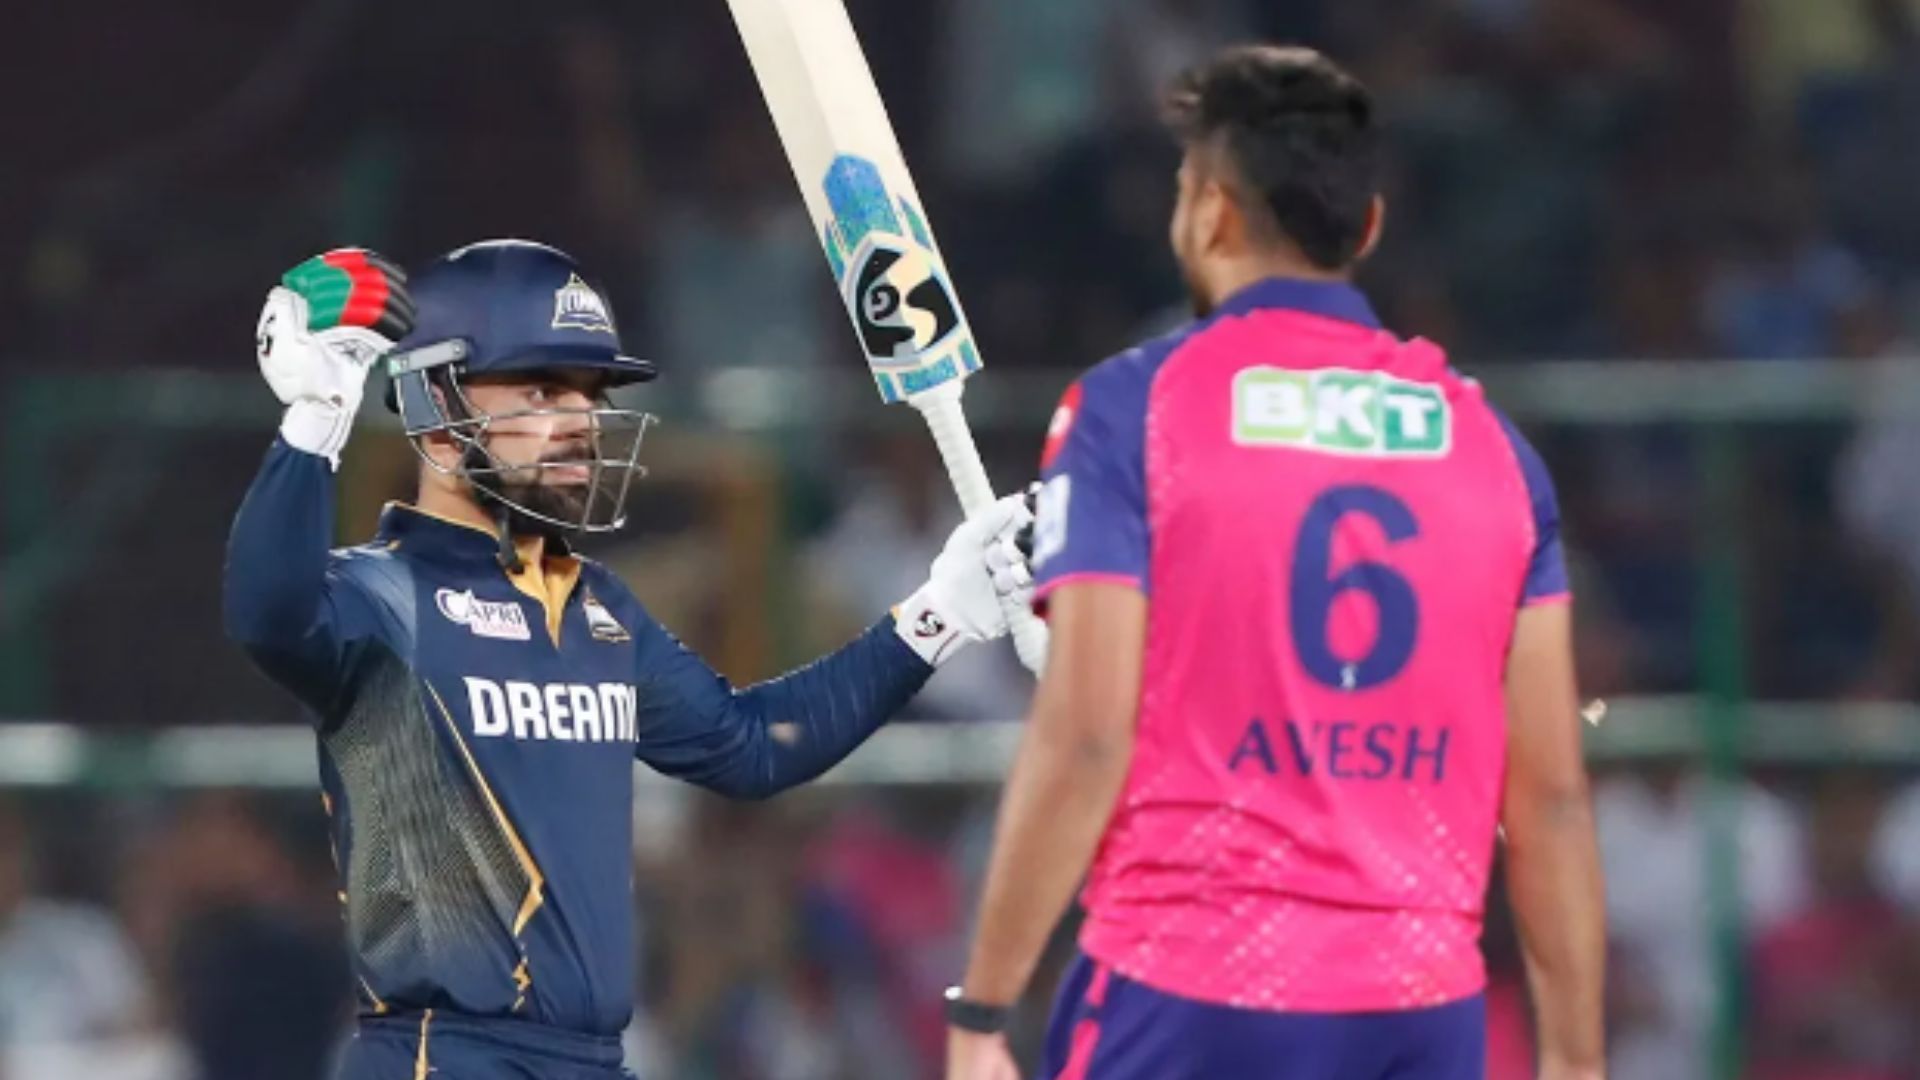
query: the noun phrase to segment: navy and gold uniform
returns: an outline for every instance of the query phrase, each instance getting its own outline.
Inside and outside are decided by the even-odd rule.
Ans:
[[[885,620],[839,651],[808,667],[751,688],[735,689],[661,627],[611,572],[556,548],[509,574],[494,533],[390,505],[371,544],[330,552],[336,484],[328,460],[278,441],[270,451],[235,521],[229,549],[224,606],[230,631],[259,665],[311,709],[343,888],[361,1021],[341,1074],[355,1079],[619,1076],[618,1034],[630,1019],[635,981],[631,822],[634,761],[731,797],[763,798],[814,777],[850,752],[916,692],[932,670]]]

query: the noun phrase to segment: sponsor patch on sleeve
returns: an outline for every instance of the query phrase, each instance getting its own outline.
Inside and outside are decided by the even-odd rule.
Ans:
[[[1036,569],[1065,550],[1068,537],[1069,506],[1071,494],[1071,475],[1063,473],[1046,482],[1040,490],[1037,501],[1033,563]]]

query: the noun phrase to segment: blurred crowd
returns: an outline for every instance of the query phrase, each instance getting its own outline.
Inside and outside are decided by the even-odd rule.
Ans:
[[[211,791],[190,796],[51,796],[0,803],[0,1076],[8,1080],[320,1080],[354,1007],[320,814],[311,797]],[[766,804],[740,805],[650,786],[637,809],[641,1007],[625,1043],[638,1075],[683,1080],[901,1080],[936,1076],[944,1038],[938,995],[960,965],[992,822],[993,791],[961,786],[814,789]],[[1920,1050],[1920,783],[1859,769],[1786,771],[1721,792],[1737,820],[1735,848],[1715,854],[1708,838],[1715,797],[1698,775],[1676,762],[1603,774],[1596,791],[1609,886],[1611,1074],[1629,1080],[1695,1080],[1714,1075],[1716,1055],[1731,1049],[1750,1080],[1913,1080]],[[1534,1074],[1523,975],[1509,916],[1496,888],[1488,918],[1490,1080],[1529,1080]],[[1031,1060],[1072,927],[1062,929],[1013,1034]],[[1727,979],[1739,988],[1737,1013],[1723,1018],[1716,988]],[[1738,913],[1729,937],[1713,913],[1723,903]]]
[[[1584,358],[1853,364],[1875,360],[1900,391],[1865,394],[1863,424],[1819,415],[1736,429],[1733,465],[1704,450],[1697,425],[1555,426],[1522,418],[1558,475],[1584,599],[1590,683],[1601,692],[1687,690],[1701,681],[1701,567],[1725,557],[1741,581],[1749,690],[1770,698],[1910,698],[1919,688],[1920,497],[1905,476],[1920,441],[1920,366],[1902,362],[1920,338],[1920,201],[1920,85],[1920,3],[1908,0],[1331,0],[1279,4],[1240,0],[954,0],[849,4],[990,364],[1036,375],[1027,392],[1049,398],[1081,368],[1181,316],[1185,304],[1164,243],[1175,154],[1157,119],[1168,76],[1227,40],[1258,37],[1318,44],[1374,86],[1393,137],[1388,238],[1364,279],[1392,327],[1441,340],[1470,373]],[[645,392],[673,432],[701,429],[718,406],[773,415],[786,435],[734,441],[771,457],[782,558],[876,516],[898,524],[918,513],[898,493],[938,487],[937,466],[923,453],[908,477],[871,442],[789,413],[792,400],[726,380],[744,367],[837,385],[850,381],[849,337],[783,156],[724,8],[577,0],[530,6],[429,0],[390,20],[364,0],[310,0],[293,15],[221,0],[164,5],[85,0],[18,13],[21,39],[45,43],[8,74],[61,92],[8,116],[22,169],[0,170],[0,275],[0,319],[13,331],[0,366],[35,440],[112,498],[66,505],[42,482],[11,485],[0,505],[7,551],[34,571],[0,624],[5,656],[46,643],[44,684],[9,707],[91,719],[243,719],[268,702],[219,643],[212,596],[221,531],[252,466],[265,421],[144,428],[112,377],[182,369],[247,377],[247,335],[263,285],[309,251],[354,241],[414,262],[484,235],[538,236],[572,250],[607,283],[631,350],[657,358],[666,377]],[[1001,485],[1030,477],[1045,400],[1013,409],[1028,424],[980,426]],[[96,650],[168,658],[153,685],[97,680],[86,658]],[[126,607],[129,597],[174,619],[101,621],[80,613]],[[721,572],[706,581],[733,605],[767,602]],[[213,654],[245,691],[186,676]],[[1702,523],[1714,505],[1740,521],[1729,545]],[[154,536],[137,523],[162,508],[179,525]],[[84,28],[109,14],[121,32],[104,40]],[[139,443],[134,455],[104,454],[112,434]],[[797,656],[792,638],[759,664]],[[458,57],[423,72],[419,55]]]
[[[1393,133],[1388,238],[1364,280],[1391,327],[1436,337],[1469,372],[1615,358],[1726,363],[1729,372],[1872,363],[1878,382],[1854,421],[1819,415],[1729,428],[1718,451],[1699,426],[1526,425],[1557,476],[1575,565],[1586,688],[1605,695],[1698,689],[1706,673],[1704,569],[1723,563],[1736,584],[1745,691],[1766,698],[1914,701],[1920,685],[1920,104],[1920,0],[848,0],[989,364],[1057,380],[1183,315],[1182,288],[1164,248],[1175,154],[1156,122],[1157,93],[1171,74],[1227,40],[1261,37],[1320,45],[1373,85]],[[886,429],[854,435],[805,423],[758,441],[708,432],[699,417],[730,371],[751,366],[850,379],[848,330],[724,5],[421,0],[399,17],[366,0],[305,0],[291,10],[221,1],[78,0],[9,12],[9,36],[37,47],[6,67],[10,164],[0,169],[0,411],[16,455],[27,418],[79,497],[9,459],[0,512],[0,660],[33,655],[34,693],[0,685],[17,714],[104,724],[295,720],[291,709],[219,639],[216,554],[269,424],[147,429],[110,401],[115,377],[164,368],[247,377],[254,310],[274,275],[316,249],[360,242],[410,262],[487,235],[536,236],[570,249],[606,281],[630,349],[661,360],[656,406],[669,420],[631,542],[603,551],[669,623],[736,677],[760,676],[842,638],[916,585],[954,513],[922,436]],[[1614,771],[1599,787],[1613,921],[1615,1075],[1628,1080],[1698,1080],[1731,1044],[1756,1080],[1912,1080],[1920,1048],[1920,788],[1895,768],[1783,771],[1720,792],[1680,763]],[[349,1005],[326,847],[313,801],[215,794],[35,795],[0,812],[0,1080],[314,1077]],[[640,809],[644,1003],[630,1058],[675,1080],[801,1080],[925,1075],[940,1033],[934,994],[956,968],[992,805],[990,791],[934,788],[809,792],[741,812],[699,799],[649,797]],[[1015,717],[1029,685],[1007,655],[982,652],[938,678],[916,706],[921,720]],[[1489,933],[1496,1077],[1526,1075],[1526,1024],[1510,930],[1496,905]],[[409,459],[366,440],[349,453],[349,531],[382,496],[404,495]],[[1038,430],[984,430],[990,465],[1003,487],[1031,475]],[[1716,815],[1732,815],[1735,850],[1710,845]],[[1741,989],[1731,1021],[1715,987]]]

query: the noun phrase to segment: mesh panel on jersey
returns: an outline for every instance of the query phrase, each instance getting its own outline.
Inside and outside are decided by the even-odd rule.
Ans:
[[[353,834],[347,873],[349,943],[372,971],[473,970],[475,957],[456,955],[456,950],[483,950],[514,958],[501,967],[501,992],[508,1001],[517,995],[512,976],[513,962],[524,958],[512,932],[516,916],[533,884],[465,762],[444,749],[434,729],[444,721],[423,697],[423,687],[402,663],[393,658],[368,672],[349,716],[323,740],[347,791]]]

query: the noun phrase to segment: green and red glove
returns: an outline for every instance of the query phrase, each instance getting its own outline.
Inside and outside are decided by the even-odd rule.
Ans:
[[[261,371],[278,398],[288,407],[280,429],[282,438],[293,448],[326,457],[337,469],[340,452],[350,432],[370,368],[414,325],[414,304],[405,289],[405,275],[390,262],[368,250],[349,248],[326,252],[288,271],[268,296],[257,326],[256,345]]]

